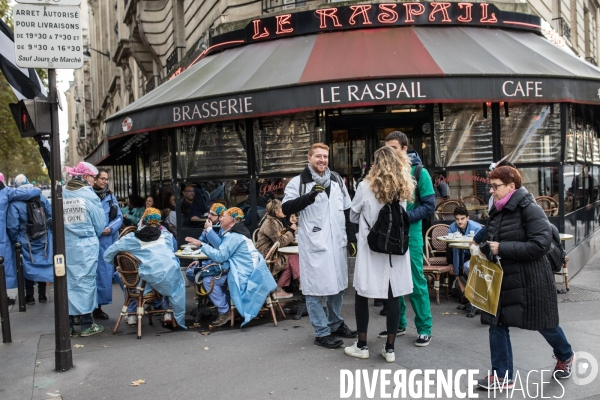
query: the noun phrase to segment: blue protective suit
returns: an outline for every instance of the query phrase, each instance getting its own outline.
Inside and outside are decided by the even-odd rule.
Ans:
[[[40,190],[36,188],[32,189],[18,189],[6,187],[0,181],[0,256],[4,257],[4,264],[7,289],[17,288],[16,269],[13,246],[7,234],[7,219],[9,203],[15,201],[25,201],[41,194]]]
[[[100,306],[112,303],[112,281],[114,268],[111,264],[104,261],[103,256],[105,250],[117,240],[119,235],[119,229],[123,223],[123,219],[121,210],[118,206],[118,202],[116,198],[113,194],[108,194],[101,202],[105,217],[105,224],[103,229],[107,227],[111,228],[111,233],[99,237],[99,250],[97,274],[97,296],[98,305]],[[110,205],[111,201],[117,206],[118,212],[117,217],[113,220],[109,222]]]
[[[66,254],[67,285],[68,289],[69,315],[81,315],[91,313],[97,306],[97,293],[96,278],[99,249],[99,237],[105,225],[105,217],[100,200],[91,187],[86,186],[75,189],[70,189],[69,181],[63,191],[63,200]]]
[[[158,239],[150,242],[141,241],[133,234],[126,235],[109,247],[104,254],[104,260],[109,263],[113,263],[114,257],[120,252],[125,251],[132,254],[142,262],[139,268],[139,276],[143,280],[161,295],[168,297],[178,325],[185,328],[185,285],[177,257],[173,254],[173,237],[170,233],[161,230],[161,234]]]
[[[237,232],[238,224],[243,227],[243,223],[238,223],[223,235],[222,241],[218,249],[203,244],[202,252],[213,261],[222,264],[222,268],[230,270],[227,279],[231,298],[235,306],[244,319],[243,326],[252,320],[259,312],[269,294],[276,289],[277,285],[270,272],[262,256],[255,247],[252,240]]]
[[[24,277],[30,281],[39,282],[53,282],[53,237],[51,227],[52,212],[50,204],[45,196],[40,196],[40,200],[49,219],[48,222],[47,234],[42,237],[35,240],[28,239],[26,231],[28,222],[27,203],[23,201],[14,201],[10,203],[6,222],[8,235],[13,245],[19,242],[22,246],[22,256],[24,267]],[[24,185],[20,187],[24,189],[34,187],[31,185]]]

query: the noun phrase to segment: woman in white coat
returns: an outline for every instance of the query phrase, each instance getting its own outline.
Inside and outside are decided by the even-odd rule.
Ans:
[[[416,185],[410,173],[411,163],[406,154],[398,155],[391,147],[384,147],[377,150],[374,155],[374,163],[368,175],[359,185],[351,205],[350,216],[351,221],[359,224],[357,239],[357,252],[353,283],[356,291],[355,310],[359,340],[344,350],[347,355],[359,358],[369,358],[369,351],[367,345],[367,332],[369,317],[368,298],[380,299],[388,298],[387,331],[393,333],[388,335],[386,344],[381,353],[388,362],[395,362],[394,344],[399,316],[399,296],[410,294],[413,288],[409,252],[404,255],[391,255],[391,261],[389,255],[371,251],[367,242],[369,230],[367,224],[372,227],[377,220],[381,208],[394,200],[399,200],[402,207],[406,207],[406,200],[411,200]]]

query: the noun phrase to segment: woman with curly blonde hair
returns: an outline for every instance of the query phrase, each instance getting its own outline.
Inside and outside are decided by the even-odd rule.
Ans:
[[[395,362],[394,344],[399,320],[399,297],[411,293],[413,288],[411,272],[409,251],[404,255],[391,255],[391,262],[388,254],[372,252],[366,242],[370,226],[374,225],[383,206],[398,200],[401,207],[406,208],[406,201],[411,200],[415,187],[415,183],[411,175],[411,162],[405,154],[399,155],[390,147],[384,147],[377,150],[374,155],[374,163],[364,181],[359,184],[351,206],[350,215],[351,221],[359,224],[357,239],[357,252],[353,283],[356,290],[355,306],[358,334],[358,341],[344,350],[347,355],[359,358],[369,358],[369,351],[367,345],[367,332],[369,317],[368,298],[387,299],[387,331],[392,333],[387,336],[387,341],[381,353],[387,362]]]

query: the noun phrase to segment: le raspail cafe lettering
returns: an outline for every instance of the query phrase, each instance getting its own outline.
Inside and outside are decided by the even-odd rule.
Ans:
[[[352,84],[327,87],[319,87],[320,104],[361,102],[379,100],[410,99],[422,99],[427,98],[427,94],[423,92],[420,81],[408,81],[404,82],[386,82],[372,83]]]

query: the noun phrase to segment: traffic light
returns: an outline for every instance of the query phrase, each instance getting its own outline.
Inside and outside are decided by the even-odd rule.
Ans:
[[[15,104],[13,103],[9,104],[12,113],[22,138],[31,137],[42,135],[47,135],[51,134],[50,106],[48,100],[35,98],[37,99],[28,99],[22,100]]]

